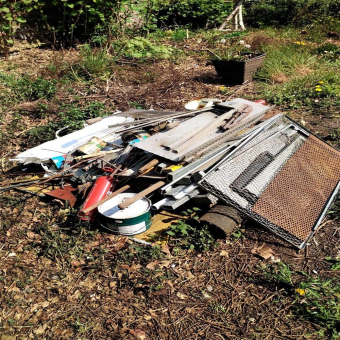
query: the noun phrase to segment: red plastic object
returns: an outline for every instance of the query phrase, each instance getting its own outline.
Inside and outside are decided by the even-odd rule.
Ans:
[[[82,209],[79,214],[80,219],[84,221],[88,221],[93,222],[94,219],[97,212],[97,208],[88,213],[87,214],[83,213],[83,210],[91,206],[99,201],[105,197],[113,183],[114,179],[113,177],[107,176],[102,176],[97,179],[87,197],[85,201]]]
[[[258,103],[263,105],[267,105],[266,101],[262,99],[260,99],[253,102]]]

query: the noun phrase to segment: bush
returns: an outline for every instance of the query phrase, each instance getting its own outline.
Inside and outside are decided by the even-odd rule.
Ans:
[[[148,7],[149,1],[145,0],[140,1],[136,0],[97,0],[93,1],[73,0],[28,0],[22,1],[2,0],[0,4],[0,47],[6,48],[13,43],[13,38],[15,31],[15,27],[26,22],[33,22],[44,29],[55,45],[63,46],[72,44],[76,40],[84,41],[97,31],[100,31],[107,36],[107,40],[109,43],[113,36],[120,36],[130,20],[136,13],[140,15],[145,23],[149,20],[149,14],[150,10]]]
[[[247,14],[245,17],[246,23],[254,27],[273,26],[285,26],[291,24],[301,27],[311,24],[320,19],[339,18],[340,8],[340,2],[332,0],[254,0],[245,1],[245,6]]]
[[[232,2],[227,2],[223,0],[170,0],[166,1],[160,2],[156,16],[157,17],[159,26],[181,26],[186,25],[194,28],[211,27],[215,27],[223,22],[223,21],[232,10]]]

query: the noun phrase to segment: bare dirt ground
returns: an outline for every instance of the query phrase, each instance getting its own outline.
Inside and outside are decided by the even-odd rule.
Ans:
[[[325,258],[339,258],[339,241],[340,223],[332,216],[328,217],[312,242],[304,251],[298,251],[252,222],[247,223],[240,239],[230,237],[218,241],[218,247],[203,253],[183,250],[175,254],[171,245],[153,251],[134,244],[126,238],[113,236],[96,229],[79,225],[75,213],[61,202],[45,200],[15,191],[1,193],[0,252],[0,340],[33,338],[56,339],[252,339],[318,339],[316,332],[322,327],[313,321],[300,318],[293,313],[298,283],[306,279],[302,272],[317,278],[331,278],[339,274]],[[206,60],[195,57],[188,57],[177,62],[161,61],[140,64],[117,64],[109,81],[105,85],[88,87],[85,95],[83,84],[75,86],[75,94],[69,95],[59,89],[58,101],[72,101],[72,96],[79,95],[84,102],[96,100],[109,107],[125,110],[137,103],[147,108],[182,110],[185,103],[194,98],[213,97],[224,99],[242,97],[252,100],[260,99],[254,82],[242,87],[229,87],[216,76],[213,67],[206,64]],[[6,170],[12,165],[7,160],[30,145],[24,132],[30,128],[54,119],[55,114],[52,109],[50,115],[42,117],[28,113],[21,114],[16,130],[2,146],[2,168]],[[63,58],[73,59],[76,51],[65,52],[33,49],[13,56],[2,62],[2,68],[10,69],[14,63],[18,73],[33,67],[40,74],[47,63],[63,53]],[[289,265],[292,273],[292,284],[268,277],[261,267],[274,265],[272,259],[265,260],[251,251],[264,244],[272,250],[274,257]],[[300,110],[289,113],[296,121],[305,120],[307,128],[327,139],[332,129],[339,126],[339,121],[319,115],[310,115]],[[2,123],[1,130],[10,129],[17,114],[15,107],[10,107]],[[270,114],[283,112],[278,106]],[[228,90],[221,92],[221,87],[226,85]],[[8,176],[2,174],[2,180],[8,180]]]

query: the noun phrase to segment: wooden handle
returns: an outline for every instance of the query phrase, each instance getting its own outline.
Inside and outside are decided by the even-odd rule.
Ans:
[[[100,205],[104,203],[114,197],[130,188],[130,186],[129,185],[125,185],[125,186],[121,188],[107,196],[96,203],[89,207],[84,210],[83,209],[83,213],[87,214],[89,212],[93,210],[99,206]]]
[[[160,181],[158,182],[139,193],[132,197],[127,199],[123,202],[118,205],[118,206],[120,209],[124,209],[136,202],[147,195],[161,187],[166,183],[162,181]]]
[[[139,169],[138,168],[138,173],[141,174],[150,169],[156,166],[159,162],[159,160],[155,159],[152,160],[143,166]]]
[[[117,166],[115,170],[111,173],[109,177],[112,177],[121,169],[122,165],[123,164],[121,164]]]

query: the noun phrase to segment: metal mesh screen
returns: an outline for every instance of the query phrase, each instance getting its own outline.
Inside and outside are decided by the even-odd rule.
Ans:
[[[246,144],[210,173],[198,184],[202,187],[227,203],[232,205],[293,245],[302,248],[313,232],[313,228],[340,179],[340,153],[315,137],[285,116],[280,116],[258,135],[249,140]]]
[[[302,240],[306,240],[312,231],[312,229],[323,209],[326,203],[327,199],[332,193],[340,178],[340,152],[334,150],[313,136],[309,136],[308,138],[292,157],[288,161],[272,182],[268,186],[264,191],[253,207],[253,211]]]

